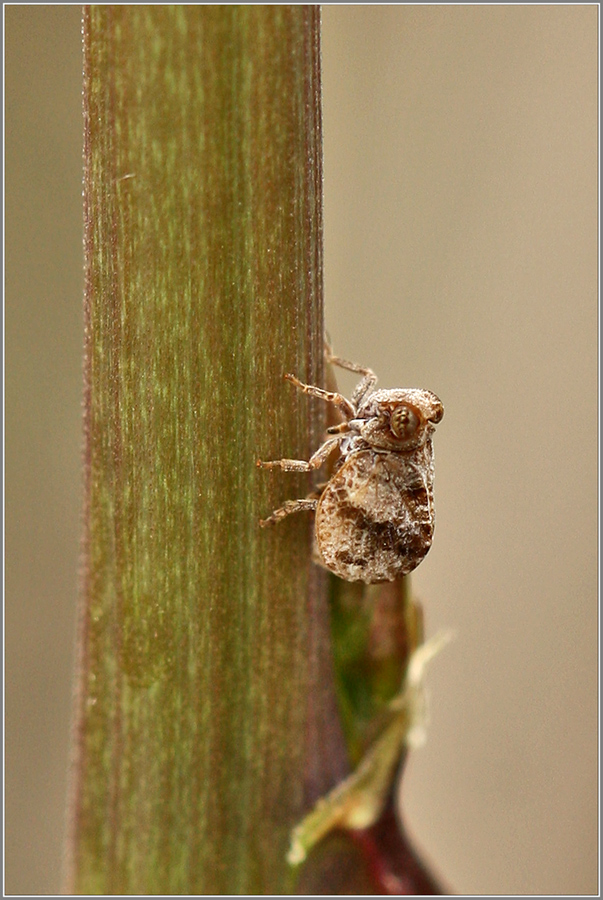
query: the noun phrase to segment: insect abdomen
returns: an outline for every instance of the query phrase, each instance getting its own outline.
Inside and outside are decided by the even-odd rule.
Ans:
[[[370,583],[393,580],[412,571],[428,553],[433,537],[434,523],[431,478],[417,479],[414,461],[408,456],[385,455],[366,450],[351,455],[329,483],[320,499],[316,514],[316,534],[317,548],[324,565],[340,577]]]

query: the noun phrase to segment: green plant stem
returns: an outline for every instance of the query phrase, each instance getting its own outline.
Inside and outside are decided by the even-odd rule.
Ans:
[[[310,487],[308,477],[258,471],[254,461],[286,454],[307,458],[320,440],[324,411],[281,380],[286,370],[319,385],[323,377],[321,154],[318,7],[307,6],[110,6],[89,6],[85,12],[85,532],[67,886],[77,893],[282,893],[290,888],[291,872],[285,860],[291,828],[311,804],[346,773],[346,753],[335,710],[324,575],[310,562],[311,522],[301,514],[264,533],[257,522],[287,497],[304,496]]]

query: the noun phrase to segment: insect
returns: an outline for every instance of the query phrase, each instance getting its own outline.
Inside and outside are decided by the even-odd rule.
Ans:
[[[315,492],[304,499],[290,500],[259,524],[264,527],[298,511],[311,510],[315,512],[315,555],[319,563],[345,580],[372,583],[391,581],[414,570],[429,551],[434,533],[433,470],[432,435],[444,412],[442,403],[434,393],[421,389],[374,390],[378,378],[371,370],[328,354],[326,361],[362,376],[349,401],[341,394],[305,384],[289,373],[284,377],[305,393],[334,405],[341,415],[342,422],[327,429],[328,438],[307,461],[290,459],[257,462],[259,467],[296,472],[310,472],[321,467],[336,448],[339,454],[331,478]]]

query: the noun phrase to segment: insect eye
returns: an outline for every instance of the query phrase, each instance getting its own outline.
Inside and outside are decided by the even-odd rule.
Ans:
[[[408,439],[414,435],[419,425],[419,419],[416,413],[409,407],[405,405],[401,405],[392,411],[390,422],[390,428],[392,432],[397,438],[404,439]]]
[[[443,416],[444,412],[443,406],[440,404],[437,408],[434,414],[430,417],[430,421],[434,424],[438,424],[441,420]]]

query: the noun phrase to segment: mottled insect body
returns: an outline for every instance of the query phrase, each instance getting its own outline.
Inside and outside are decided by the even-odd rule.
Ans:
[[[263,467],[283,469],[287,471],[311,471],[322,465],[337,447],[340,454],[331,477],[320,493],[301,500],[289,501],[260,524],[268,525],[302,509],[315,510],[315,548],[319,563],[345,580],[372,583],[391,581],[412,571],[424,558],[432,543],[435,518],[433,498],[433,462],[432,433],[443,415],[443,406],[433,392],[420,389],[373,390],[377,379],[372,371],[329,355],[329,362],[363,375],[350,400],[339,394],[301,383],[292,375],[284,376],[305,392],[334,404],[342,414],[343,422],[327,430],[330,436],[308,461],[285,459],[257,464]]]

